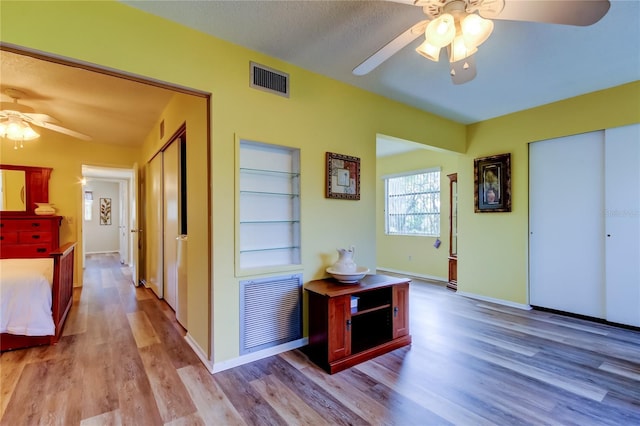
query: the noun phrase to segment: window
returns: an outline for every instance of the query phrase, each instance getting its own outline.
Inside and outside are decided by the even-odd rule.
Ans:
[[[91,221],[92,219],[93,192],[89,191],[85,191],[84,196],[84,217],[85,221]]]
[[[402,175],[384,176],[385,183],[386,217],[386,227],[385,232],[390,235],[408,235],[439,236],[440,232],[440,169],[429,169]]]

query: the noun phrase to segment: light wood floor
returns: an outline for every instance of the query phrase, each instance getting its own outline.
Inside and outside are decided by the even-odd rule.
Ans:
[[[440,286],[414,281],[411,288],[411,321],[412,345],[331,376],[310,363],[300,350],[288,352],[216,374],[211,376],[189,348],[171,310],[148,290],[132,287],[127,271],[111,256],[96,256],[88,262],[84,288],[78,292],[60,344],[5,353],[0,356],[1,425],[61,424],[210,425],[324,425],[445,425],[525,424],[640,425],[640,332],[537,311],[530,312],[464,298]]]

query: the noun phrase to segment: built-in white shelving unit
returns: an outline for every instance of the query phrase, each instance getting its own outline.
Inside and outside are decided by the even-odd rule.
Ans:
[[[237,268],[241,271],[264,269],[271,270],[300,264],[300,170],[299,149],[249,141],[241,140],[239,149],[238,222],[237,244],[238,250]]]

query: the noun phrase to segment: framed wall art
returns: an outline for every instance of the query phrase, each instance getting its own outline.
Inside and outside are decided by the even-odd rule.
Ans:
[[[111,198],[100,198],[100,225],[111,225],[111,214],[112,202]]]
[[[474,197],[475,213],[488,212],[511,212],[511,183],[510,154],[502,154],[488,157],[478,158],[474,160],[474,181],[475,191]]]
[[[328,152],[326,154],[326,198],[331,198],[353,200],[360,200],[360,158]]]

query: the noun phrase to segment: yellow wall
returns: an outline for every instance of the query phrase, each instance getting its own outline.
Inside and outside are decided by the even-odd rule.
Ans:
[[[123,147],[116,147],[96,141],[86,142],[58,133],[44,129],[38,129],[41,135],[38,139],[25,143],[23,149],[13,150],[13,143],[4,140],[0,141],[0,163],[28,166],[49,167],[53,168],[49,184],[49,201],[54,204],[57,214],[65,217],[60,228],[60,244],[72,241],[77,241],[75,256],[75,274],[74,281],[77,285],[82,283],[81,255],[83,251],[81,234],[80,233],[83,204],[82,186],[80,182],[82,175],[82,164],[105,167],[131,168],[138,159],[139,150]]]
[[[376,134],[380,133],[460,152],[465,149],[465,126],[363,91],[150,15],[117,2],[2,2],[2,42],[9,43],[84,61],[212,93],[210,117],[212,212],[212,240],[210,264],[212,271],[212,331],[207,330],[208,324],[188,324],[201,350],[208,351],[208,343],[203,336],[210,332],[213,336],[213,360],[217,363],[236,358],[239,353],[239,308],[238,279],[234,274],[234,175],[235,137],[301,148],[301,172],[302,258],[305,281],[324,276],[324,268],[335,261],[335,248],[349,244],[357,245],[359,263],[371,267],[375,266],[375,147]],[[326,151],[361,157],[361,201],[324,199],[324,155]],[[251,60],[288,73],[291,79],[291,99],[284,98],[249,88],[249,64]]]
[[[187,151],[187,222],[188,230],[187,271],[188,282],[187,301],[187,321],[190,335],[201,344],[202,349],[209,348],[210,339],[209,330],[210,276],[208,259],[210,234],[208,200],[208,133],[207,124],[208,98],[176,93],[172,98],[143,143],[141,151],[141,166],[149,162],[158,151],[164,147],[184,124],[186,129]],[[164,136],[160,138],[159,125],[164,120]],[[156,231],[150,228],[148,223],[144,230],[152,236]],[[159,201],[158,207],[163,206]]]
[[[589,94],[468,126],[468,151],[459,162],[459,226],[458,291],[465,292],[522,304],[528,304],[528,143],[553,138],[631,124],[640,122],[640,81]],[[512,213],[474,213],[473,158],[511,152],[512,182]]]
[[[448,174],[457,173],[459,154],[426,149],[391,156],[378,158],[377,165],[376,229],[377,239],[377,267],[383,269],[429,278],[446,281],[448,277],[449,227],[449,181]],[[437,250],[434,246],[437,237],[385,235],[385,192],[383,176],[393,174],[424,169],[438,166],[441,170],[441,206],[440,235],[441,245]]]

